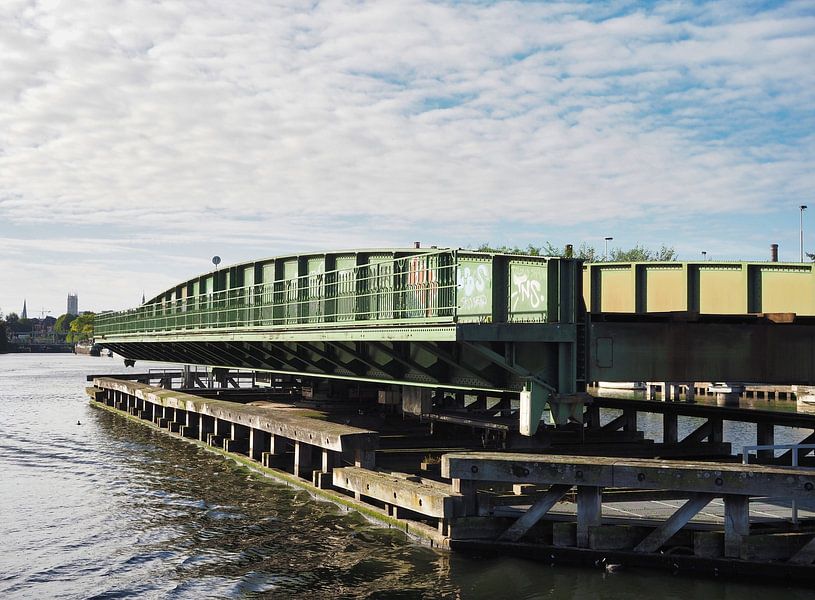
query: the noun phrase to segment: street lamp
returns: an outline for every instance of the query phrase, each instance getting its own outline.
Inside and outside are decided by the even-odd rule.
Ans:
[[[804,252],[804,241],[803,220],[803,212],[807,209],[807,205],[800,205],[800,249],[800,262],[804,263],[803,262]]]
[[[701,251],[702,256],[702,260],[705,261],[706,259],[707,252],[705,251]]]
[[[604,238],[605,244],[605,248],[604,259],[608,261],[608,242],[614,239],[613,237],[606,237]]]

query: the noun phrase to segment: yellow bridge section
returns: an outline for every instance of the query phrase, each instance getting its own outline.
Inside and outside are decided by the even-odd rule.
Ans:
[[[762,313],[793,313],[800,316],[815,316],[815,265],[803,263],[753,262],[705,262],[600,263],[592,263],[583,265],[583,293],[588,311],[595,313],[641,313],[692,312],[704,314],[735,315]]]

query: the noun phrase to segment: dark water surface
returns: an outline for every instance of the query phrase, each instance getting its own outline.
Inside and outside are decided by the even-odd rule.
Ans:
[[[739,600],[752,597],[795,599],[814,596],[806,589],[686,578],[636,570],[607,575],[599,570],[559,567],[519,559],[475,557],[439,552],[411,543],[396,532],[370,524],[357,516],[254,474],[232,462],[88,405],[83,389],[85,373],[123,372],[119,360],[69,355],[0,355],[0,598],[290,598],[546,598],[592,600],[596,598],[717,598]]]

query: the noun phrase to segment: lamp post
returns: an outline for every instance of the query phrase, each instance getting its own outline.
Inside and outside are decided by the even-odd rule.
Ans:
[[[803,262],[804,252],[804,242],[803,219],[803,212],[807,209],[807,205],[800,205],[800,229],[799,227],[800,235],[800,262],[804,263]]]
[[[707,251],[701,251],[702,259],[704,262],[706,259]]]
[[[604,260],[608,260],[608,242],[614,239],[612,238],[614,237],[604,237],[605,245]]]

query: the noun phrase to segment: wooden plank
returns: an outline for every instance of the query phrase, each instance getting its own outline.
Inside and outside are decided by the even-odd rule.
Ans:
[[[624,487],[642,489],[666,489],[693,492],[711,493],[719,495],[767,496],[809,499],[815,499],[815,472],[787,467],[777,467],[758,465],[744,465],[733,463],[716,463],[696,461],[629,460],[621,459],[613,467],[613,487]]]
[[[715,496],[711,494],[697,494],[689,500],[681,507],[667,520],[650,534],[634,548],[634,552],[651,553],[655,553],[694,516],[712,500]]]
[[[180,409],[214,417],[218,420],[258,429],[296,441],[335,451],[349,450],[354,448],[373,449],[378,447],[378,436],[377,432],[297,415],[287,414],[264,407],[253,406],[227,401],[200,397],[183,392],[156,388],[136,382],[119,380],[112,378],[95,378],[94,383],[97,387],[119,391],[147,401],[155,405],[168,409]]]
[[[550,487],[548,491],[533,504],[522,517],[521,517],[498,538],[498,541],[510,541],[514,542],[520,539],[559,501],[571,490],[573,486],[568,484],[555,484]]]
[[[504,482],[515,484],[523,483],[541,485],[563,484],[640,489],[645,490],[654,489],[709,493],[720,495],[767,496],[815,500],[815,471],[786,467],[693,461],[672,461],[657,459],[630,459],[581,456],[487,452],[451,453],[442,456],[442,477],[476,481]]]
[[[452,518],[462,514],[462,496],[453,492],[449,485],[417,477],[408,479],[381,472],[355,467],[343,467],[333,469],[333,483],[335,487],[346,490],[381,501],[394,506],[432,517],[443,518]]]
[[[475,452],[471,453],[450,453],[442,456],[442,477],[468,480],[549,485],[558,484],[610,486],[612,482],[612,465],[616,459],[612,458],[488,452]]]

